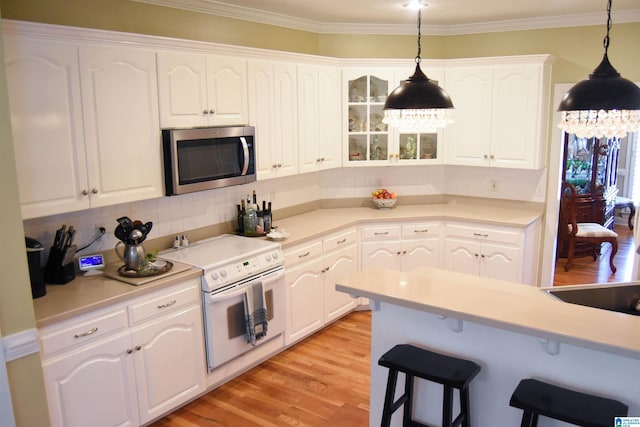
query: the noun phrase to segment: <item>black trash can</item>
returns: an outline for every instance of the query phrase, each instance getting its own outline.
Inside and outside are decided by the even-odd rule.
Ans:
[[[34,299],[44,296],[46,293],[46,288],[43,279],[43,270],[41,266],[41,254],[44,248],[37,240],[27,237],[25,237],[26,248],[31,286],[33,300]]]

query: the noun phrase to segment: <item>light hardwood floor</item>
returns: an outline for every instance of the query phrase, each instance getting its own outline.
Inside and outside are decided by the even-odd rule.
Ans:
[[[280,427],[285,426],[308,427],[348,426],[355,427],[368,425],[369,407],[370,336],[371,314],[367,311],[357,311],[346,316],[319,332],[182,408],[151,425],[155,427]]]

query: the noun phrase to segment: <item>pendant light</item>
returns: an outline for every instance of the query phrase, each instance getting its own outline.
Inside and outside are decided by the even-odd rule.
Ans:
[[[444,89],[438,86],[436,82],[428,78],[422,71],[420,67],[421,57],[421,9],[418,7],[418,52],[415,59],[416,65],[414,74],[402,83],[388,96],[384,106],[384,115],[383,122],[404,132],[434,133],[452,122],[451,113],[453,106],[451,99]]]
[[[565,93],[558,108],[561,113],[561,120],[558,126],[566,132],[582,138],[603,137],[610,138],[626,136],[628,132],[640,131],[640,89],[637,85],[621,76],[608,60],[609,34],[612,25],[611,16],[611,10],[612,0],[608,0],[607,13],[607,28],[604,40],[604,56],[601,62],[588,79],[578,83]]]

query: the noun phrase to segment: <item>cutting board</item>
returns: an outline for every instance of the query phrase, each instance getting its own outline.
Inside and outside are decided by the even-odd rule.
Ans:
[[[164,278],[193,268],[189,265],[176,262],[173,262],[173,266],[171,270],[161,274],[153,276],[133,277],[121,276],[117,271],[123,264],[120,262],[106,265],[104,269],[104,275],[111,278],[133,285],[138,286]]]

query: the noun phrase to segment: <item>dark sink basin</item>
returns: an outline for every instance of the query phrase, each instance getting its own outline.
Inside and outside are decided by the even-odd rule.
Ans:
[[[549,294],[565,302],[633,315],[640,315],[640,311],[638,311],[640,300],[640,282],[609,285],[597,285],[562,287],[544,290]]]

